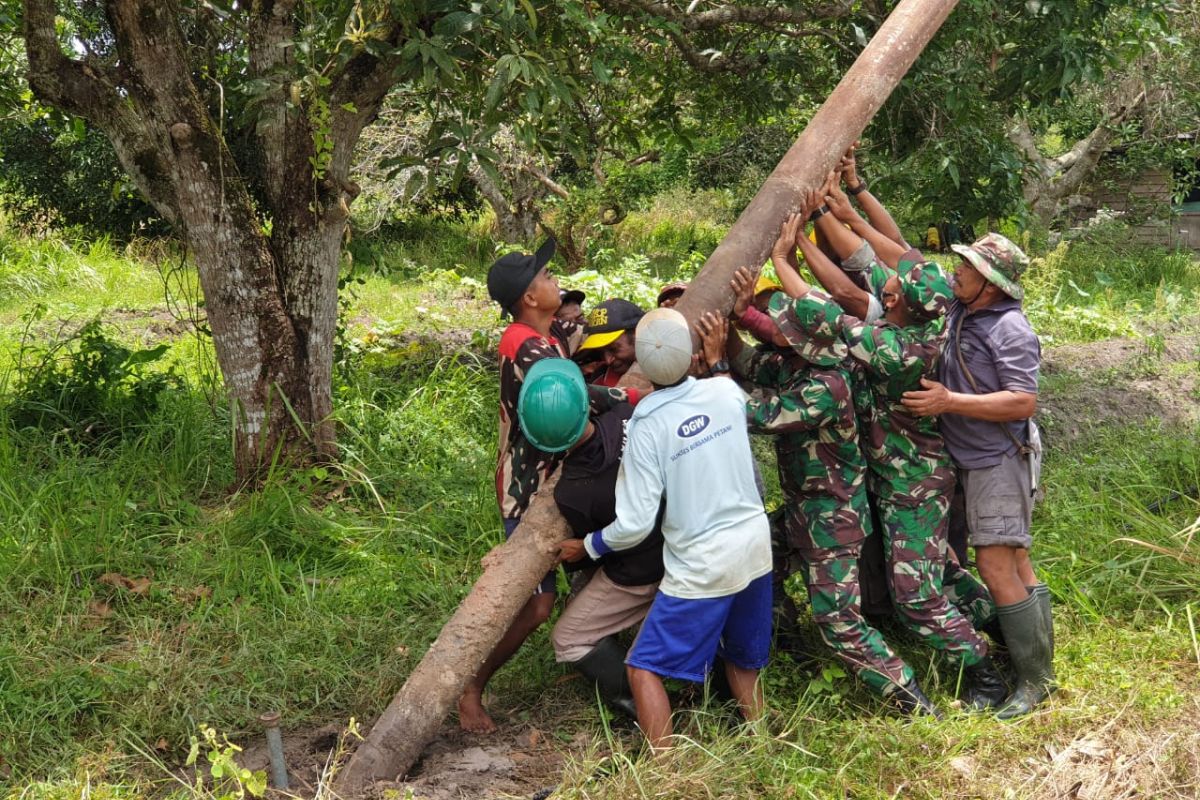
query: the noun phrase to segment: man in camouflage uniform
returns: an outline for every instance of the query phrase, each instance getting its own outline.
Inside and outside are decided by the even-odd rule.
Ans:
[[[831,325],[812,332],[802,345],[794,348],[775,330],[781,349],[767,346],[746,349],[735,332],[725,341],[702,321],[706,358],[720,363],[727,345],[734,375],[753,393],[747,403],[747,420],[752,433],[774,434],[780,480],[786,501],[786,549],[800,557],[815,621],[824,640],[837,656],[877,694],[893,697],[907,713],[930,706],[909,667],[862,615],[858,568],[858,557],[870,523],[865,481],[867,469],[859,441],[850,374],[847,369],[847,348]],[[735,292],[754,285],[747,271],[740,270],[733,284]],[[788,300],[780,292],[774,302]]]
[[[998,605],[999,622],[1018,676],[1017,687],[997,716],[1003,720],[1029,713],[1056,688],[1053,660],[1054,640],[1049,588],[1038,579],[1030,558],[1032,509],[1040,475],[1040,438],[1032,419],[1037,402],[1040,343],[1021,307],[1023,290],[1018,279],[1029,261],[1020,248],[1000,234],[991,233],[969,246],[953,245],[962,260],[955,271],[953,289],[956,300],[947,317],[951,336],[941,367],[940,381],[923,381],[923,389],[906,393],[903,402],[916,415],[938,416],[948,449],[958,468],[969,544],[974,548],[979,569]]]
[[[819,215],[815,224],[843,259],[839,267],[825,258],[808,261],[813,274],[843,310],[867,323],[882,319],[887,282],[897,273],[892,264],[904,272],[925,260],[919,251],[891,238],[873,227],[872,223],[881,218],[898,233],[887,212],[871,197],[868,205],[877,209],[869,223],[854,212],[846,195],[838,189],[833,172],[821,192],[830,213]],[[999,636],[996,607],[987,589],[975,576],[960,565],[958,554],[952,555],[947,549],[943,585],[945,595],[971,622],[978,631],[987,631],[995,637]],[[842,161],[849,164],[849,174],[845,175],[848,188],[859,187],[859,193],[865,192],[865,187],[854,174],[853,146]],[[863,428],[869,428],[870,411],[859,417]],[[859,395],[869,399],[869,393],[862,390]]]
[[[815,293],[789,264],[776,263],[776,270],[795,302],[777,296],[771,304],[771,313],[787,340],[800,347],[826,327],[838,331],[848,346],[850,356],[864,368],[871,387],[872,404],[863,438],[869,465],[868,482],[878,501],[890,570],[888,578],[894,604],[903,621],[928,644],[955,657],[966,672],[971,706],[992,707],[1003,701],[1007,689],[988,656],[988,646],[964,616],[947,599],[941,587],[946,563],[946,517],[955,476],[939,432],[932,421],[912,415],[900,402],[904,391],[920,386],[920,379],[934,374],[944,336],[944,312],[952,292],[937,265],[902,261],[898,274],[889,278],[883,290],[884,319],[870,325],[844,313],[830,298]],[[803,234],[794,238],[808,263],[826,257]],[[812,194],[805,205],[814,204]]]

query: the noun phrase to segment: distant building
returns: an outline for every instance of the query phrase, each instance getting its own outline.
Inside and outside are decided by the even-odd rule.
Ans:
[[[1195,182],[1195,174],[1200,174],[1200,162],[1191,179],[1194,183],[1178,205],[1174,203],[1173,194],[1182,176],[1173,175],[1169,168],[1150,169],[1131,177],[1120,167],[1125,148],[1118,147],[1109,152],[1100,162],[1092,179],[1072,202],[1071,219],[1076,225],[1081,224],[1103,209],[1115,212],[1130,223],[1133,242],[1170,248],[1187,248],[1200,255],[1200,183]]]

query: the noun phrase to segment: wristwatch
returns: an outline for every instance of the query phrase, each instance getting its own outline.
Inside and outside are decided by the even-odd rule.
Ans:
[[[868,186],[865,181],[861,181],[856,187],[846,189],[846,193],[852,196],[856,196],[867,190]]]
[[[730,373],[731,369],[728,360],[722,359],[716,362],[709,367],[707,375],[712,377],[719,373]]]
[[[822,205],[811,213],[809,217],[809,222],[814,222],[826,214],[830,213],[830,208],[826,205]]]

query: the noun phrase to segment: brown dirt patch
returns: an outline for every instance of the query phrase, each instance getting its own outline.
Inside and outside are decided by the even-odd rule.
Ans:
[[[592,738],[585,734],[565,744],[526,723],[500,723],[500,728],[494,735],[482,736],[462,732],[452,722],[445,725],[441,734],[426,747],[422,757],[404,781],[376,783],[370,794],[376,797],[405,798],[410,790],[414,800],[489,800],[493,798],[530,797],[559,783],[564,763],[570,754],[580,755]],[[343,728],[334,724],[315,728],[286,730],[282,735],[289,774],[289,793],[303,798],[330,797],[327,782]],[[270,773],[269,758],[265,738],[258,736],[245,745],[239,760],[246,768]]]
[[[1158,419],[1172,426],[1187,426],[1200,422],[1200,335],[1187,333],[1142,339],[1115,339],[1092,343],[1049,348],[1045,353],[1042,367],[1047,386],[1039,400],[1039,422],[1055,437],[1070,441],[1100,427],[1143,420]]]

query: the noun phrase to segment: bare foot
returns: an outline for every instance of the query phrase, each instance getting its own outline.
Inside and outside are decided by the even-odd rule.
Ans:
[[[458,710],[460,726],[464,731],[479,734],[491,734],[497,730],[497,726],[482,706],[481,693],[468,688],[462,695],[458,702]]]

